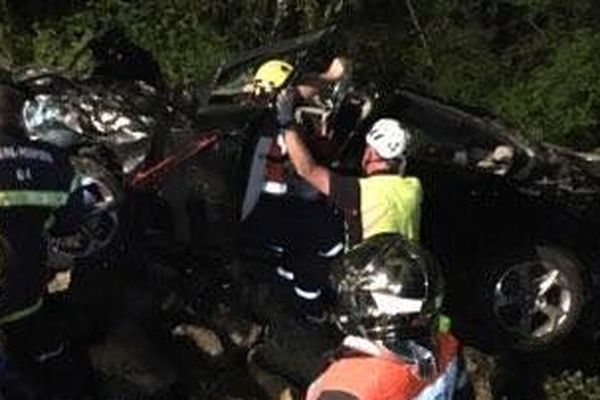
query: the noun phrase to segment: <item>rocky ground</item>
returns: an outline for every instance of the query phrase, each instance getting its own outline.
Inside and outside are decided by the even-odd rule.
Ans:
[[[146,324],[154,298],[145,286],[125,290],[127,279],[106,276],[105,271],[99,271],[97,276],[75,285],[75,289],[95,300],[84,307],[84,314],[96,315],[110,303],[119,309],[120,321],[110,320],[111,328],[102,339],[95,341],[90,352],[97,369],[105,379],[107,398],[132,399],[194,399],[183,393],[197,393],[196,399],[261,400],[261,393],[248,375],[246,367],[246,355],[244,350],[232,350],[223,339],[203,330],[184,326],[177,330]],[[465,343],[465,355],[469,374],[475,389],[477,400],[501,399],[506,400],[585,400],[600,399],[600,348],[582,334],[577,334],[560,345],[539,353],[525,354],[490,348],[479,340],[477,324],[471,324],[464,330],[458,318],[455,330]],[[173,386],[179,377],[180,384]]]
[[[259,400],[264,397],[248,376],[244,351],[231,352],[225,357],[220,357],[225,349],[221,340],[213,334],[201,329],[191,330],[185,335],[176,335],[168,345],[151,335],[140,326],[130,321],[122,321],[108,336],[106,340],[92,347],[91,353],[95,364],[106,380],[108,392],[125,400],[130,398],[169,399],[218,399]],[[553,349],[537,354],[523,354],[504,352],[487,352],[472,346],[466,346],[465,353],[467,369],[475,390],[477,400],[585,400],[600,399],[600,364],[597,360],[598,348],[590,346],[580,339],[573,339]],[[185,385],[178,385],[174,392],[170,387],[179,375]],[[181,393],[196,392],[196,397],[185,396]]]
[[[190,344],[178,343],[179,350],[189,351],[188,370],[185,374],[189,380],[185,387],[174,391],[164,389],[174,382],[176,374],[183,372],[160,354],[135,325],[123,324],[104,345],[92,348],[92,354],[95,362],[101,370],[107,382],[106,391],[122,399],[137,398],[168,399],[219,399],[260,400],[262,396],[254,384],[248,380],[244,357],[239,357],[233,364],[215,363],[198,355]],[[600,399],[600,378],[587,366],[581,369],[559,367],[556,360],[552,360],[545,356],[501,356],[487,354],[468,346],[465,350],[468,371],[473,383],[477,400],[535,400],[539,399],[558,400],[591,400]],[[182,397],[179,391],[193,390],[197,393],[196,397]]]
[[[535,400],[539,399],[558,400],[583,400],[600,399],[600,359],[598,355],[598,348],[585,340],[574,338],[555,348],[536,354],[520,354],[514,353],[494,354],[486,353],[474,347],[466,347],[465,352],[469,374],[475,389],[477,400]]]

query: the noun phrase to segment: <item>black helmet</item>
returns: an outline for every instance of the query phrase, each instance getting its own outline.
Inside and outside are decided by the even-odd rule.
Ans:
[[[420,339],[429,340],[437,329],[437,323],[442,301],[443,283],[439,267],[430,255],[398,234],[380,234],[368,239],[349,253],[332,269],[333,286],[337,293],[336,320],[345,333],[380,342],[385,345],[393,345],[407,339]]]

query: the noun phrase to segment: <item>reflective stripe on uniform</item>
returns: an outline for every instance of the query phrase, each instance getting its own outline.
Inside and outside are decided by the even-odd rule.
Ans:
[[[291,271],[286,269],[281,266],[278,266],[276,270],[277,274],[284,279],[288,280],[289,281],[293,281],[295,278],[294,273]]]
[[[285,183],[273,181],[268,181],[266,182],[265,182],[262,188],[263,192],[275,195],[282,195],[286,193],[287,193],[287,184]]]
[[[283,247],[275,245],[267,244],[267,248],[278,254],[283,254],[285,249]]]
[[[57,357],[63,354],[64,352],[64,344],[61,343],[56,349],[42,353],[37,356],[36,355],[36,359],[39,363],[43,363],[49,360]]]
[[[16,321],[24,318],[34,313],[40,309],[43,303],[43,298],[39,298],[34,304],[30,306],[25,308],[8,314],[0,318],[0,325]]]
[[[57,207],[66,204],[69,194],[65,192],[57,191],[43,191],[30,190],[26,191],[0,191],[0,207],[28,206]]]
[[[315,300],[319,298],[321,294],[321,290],[312,291],[304,290],[297,286],[295,286],[294,289],[295,294],[300,297],[306,300]]]
[[[321,257],[328,258],[332,258],[338,255],[344,249],[344,245],[341,241],[327,251],[319,251],[318,254]]]

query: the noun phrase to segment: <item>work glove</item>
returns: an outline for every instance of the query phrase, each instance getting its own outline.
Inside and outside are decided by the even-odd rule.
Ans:
[[[287,90],[283,91],[277,95],[275,106],[276,108],[276,118],[278,127],[281,129],[285,128],[294,122],[294,113],[296,105],[297,99],[297,94],[293,88],[288,88]]]
[[[71,270],[65,270],[56,273],[51,281],[47,285],[47,292],[50,294],[67,291],[70,286],[72,278],[71,277]]]

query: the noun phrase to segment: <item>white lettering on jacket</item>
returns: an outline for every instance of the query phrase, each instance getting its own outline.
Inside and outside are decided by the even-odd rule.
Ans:
[[[0,160],[22,159],[33,160],[41,161],[47,163],[53,163],[54,159],[52,155],[48,152],[43,150],[34,148],[17,146],[0,146]]]

